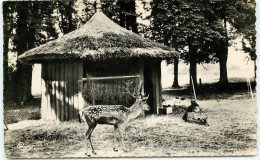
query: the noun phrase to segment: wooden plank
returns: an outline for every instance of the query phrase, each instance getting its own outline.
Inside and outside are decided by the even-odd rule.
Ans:
[[[157,69],[156,71],[157,66],[155,64],[153,60],[151,65],[152,69],[152,83],[153,87],[151,88],[153,88],[152,93],[153,91],[153,97],[152,95],[153,101],[153,107],[152,105],[153,109],[153,112],[157,112],[157,93],[156,95],[157,89],[155,88],[157,88],[156,84],[157,86],[156,80],[157,80],[156,76],[158,75],[156,73]]]
[[[156,113],[159,107],[159,103],[160,99],[159,95],[160,97],[159,92],[160,92],[159,89],[160,91],[159,87],[160,89],[159,78],[159,68],[158,63],[157,61],[155,66],[156,66],[155,72],[156,71],[155,75],[156,73],[156,80],[155,78],[156,82],[156,111],[155,109]]]
[[[49,63],[45,64],[48,66],[46,67],[47,69],[46,85],[46,87],[47,93],[46,91],[47,99],[47,107],[48,105],[47,110],[46,119],[49,120],[51,120],[51,79],[50,81],[51,75],[51,67]]]
[[[68,72],[67,76],[68,74],[68,91],[69,105],[68,116],[68,120],[69,120],[73,119],[73,79],[72,81],[73,76],[73,72],[74,72],[73,68],[73,64],[71,62],[69,63],[68,64],[69,68]]]
[[[44,120],[46,120],[48,104],[47,101],[47,95],[46,91],[47,93],[46,86],[46,79],[47,69],[45,64],[44,63],[40,66],[42,66],[41,75],[41,118]]]
[[[76,119],[78,116],[78,110],[79,112],[78,103],[78,69],[77,62],[74,62],[73,65],[74,74],[73,75],[73,93],[74,91],[73,98],[73,103],[74,101],[73,108],[73,119]]]
[[[64,63],[60,63],[60,70],[59,75],[60,73],[59,77],[60,81],[59,83],[60,91],[59,89],[60,95],[59,93],[60,99],[60,103],[61,101],[60,108],[60,120],[63,121],[65,120],[65,109],[66,105],[65,100],[65,83],[64,85],[65,76],[64,78],[65,74],[64,75],[65,68]]]
[[[158,67],[158,76],[159,90],[159,103],[158,107],[161,107],[162,105],[162,89],[161,74],[161,60],[159,60],[158,64],[159,62]]]
[[[140,75],[138,84],[136,85],[139,86],[139,83],[142,82],[143,82],[141,94],[144,94],[144,64],[143,60],[140,60],[139,63],[139,75]],[[145,115],[145,111],[142,111],[141,116],[144,117]]]
[[[152,66],[154,66],[153,73],[153,81],[154,79],[153,85],[154,91],[153,89],[154,95],[154,112],[159,112],[158,108],[162,107],[161,106],[162,101],[161,88],[162,90],[161,81],[161,61],[159,60],[157,60],[153,63],[156,63]]]
[[[55,71],[56,73],[55,68],[55,64],[53,63],[51,63],[51,118],[52,120],[56,120],[56,98],[55,83],[56,74]]]
[[[131,76],[118,76],[104,77],[96,77],[82,78],[83,81],[92,80],[100,80],[107,79],[105,80],[112,79],[120,79],[133,78],[140,77],[140,75],[133,75]]]
[[[65,120],[66,122],[69,118],[69,114],[68,116],[69,112],[69,67],[68,63],[63,64],[65,65],[65,71],[64,69],[65,78],[65,82],[64,86],[65,92],[64,97],[65,95],[65,99],[64,103],[65,101],[64,107],[65,105],[64,115],[65,113]]]
[[[60,79],[60,63],[56,63],[55,66],[55,72],[56,70],[55,75],[55,87],[56,103],[56,120],[59,121],[60,121],[61,117],[60,119],[61,116],[60,115],[60,108],[61,104],[60,95],[60,85],[59,87]]]
[[[82,91],[83,87],[83,80],[82,82],[83,74],[83,63],[82,61],[78,61],[77,64],[77,71],[78,75],[77,73],[78,79],[78,92],[80,93]],[[82,96],[80,95],[78,95],[78,106],[79,104],[78,108],[79,110],[83,109],[84,105],[84,101]]]

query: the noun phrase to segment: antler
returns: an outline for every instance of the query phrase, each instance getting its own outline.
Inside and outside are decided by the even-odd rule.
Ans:
[[[130,80],[129,80],[125,83],[126,85],[125,92],[130,92],[130,85],[134,82]]]
[[[142,98],[141,90],[142,92],[142,89],[143,81],[140,81],[139,84],[137,91],[136,91],[133,93],[130,92],[130,85],[134,82],[130,80],[125,83],[126,84],[125,93],[129,94],[130,95],[134,98],[139,98],[141,96]]]
[[[140,81],[138,88],[138,95],[141,99],[146,101],[147,99],[148,101],[149,95],[149,93],[146,97],[146,93],[142,94],[142,88],[143,90],[142,86],[143,88],[143,81]]]
[[[125,81],[126,87],[124,91],[124,93],[126,93],[132,96],[133,97],[134,97],[130,92],[130,86],[133,82],[130,80],[129,79],[126,83]]]
[[[147,97],[146,97],[142,95],[142,99],[144,100],[148,100],[149,96],[149,93]]]
[[[137,92],[139,96],[140,94],[141,96],[142,90],[143,82],[144,81],[140,80]]]
[[[145,96],[146,94],[147,93],[143,94],[142,93],[142,88],[143,90],[142,86],[143,88],[143,82],[142,79],[139,83],[139,84],[138,88],[137,93],[139,97],[140,95],[143,100],[147,100],[149,97],[149,93],[147,97]]]

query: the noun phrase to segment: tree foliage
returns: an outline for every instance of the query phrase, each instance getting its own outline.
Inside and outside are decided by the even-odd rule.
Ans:
[[[75,1],[57,1],[52,3],[54,3],[54,8],[51,10],[55,11],[56,9],[57,13],[57,16],[56,14],[58,21],[59,27],[62,33],[65,34],[66,34],[76,29],[77,23],[76,19],[72,16],[76,13],[76,10],[74,8]]]
[[[4,38],[3,51],[3,55],[4,67],[8,67],[8,52],[10,51],[9,47],[9,40],[12,40],[13,38],[13,30],[15,27],[14,18],[14,14],[13,14],[15,9],[14,4],[9,2],[3,2],[3,22],[4,20],[3,26]]]
[[[169,45],[181,52],[181,55],[185,62],[190,62],[190,54],[188,46],[193,46],[196,50],[197,56],[196,61],[197,63],[208,62],[212,60],[210,55],[215,54],[208,44],[208,42],[213,42],[217,38],[223,38],[220,32],[221,24],[214,16],[214,13],[211,6],[209,2],[204,0],[195,1],[185,0],[166,0],[164,1],[154,1],[152,5],[151,22],[151,29],[153,33],[153,37],[152,38],[167,45]]]
[[[213,9],[211,3],[207,0],[200,0],[196,1],[186,0],[165,0],[163,1],[153,1],[151,5],[151,9],[152,9],[150,17],[151,25],[150,29],[152,33],[152,38],[155,40],[170,46],[174,48],[181,53],[181,57],[186,63],[190,63],[190,73],[194,80],[195,85],[197,84],[196,77],[196,63],[208,63],[212,61],[216,61],[214,56],[216,53],[214,49],[214,40],[223,38],[223,34],[221,31],[221,22],[215,17]],[[173,62],[173,60],[168,60],[169,63]]]
[[[94,1],[81,1],[80,5],[76,6],[79,1],[24,1],[26,2],[19,1],[5,2],[3,3],[4,13],[4,31],[5,41],[4,46],[5,50],[4,53],[5,65],[7,66],[9,48],[8,44],[10,37],[12,40],[12,45],[15,52],[19,55],[30,49],[45,43],[58,37],[59,33],[64,34],[68,33],[76,29],[88,21],[95,12],[96,2]],[[137,33],[137,29],[135,10],[135,0],[123,1],[102,1],[102,11],[117,23]],[[17,68],[19,88],[17,88],[17,93],[19,93],[19,103],[29,101],[31,97],[31,82],[32,66],[28,65],[24,65],[17,62]],[[78,12],[82,7],[84,8],[82,13],[83,15],[78,16]]]
[[[8,5],[9,11],[8,15],[12,15],[9,20],[13,23],[6,23],[4,28],[15,28],[15,31],[5,32],[4,34],[8,36],[8,37],[12,37],[12,42],[13,50],[19,55],[25,51],[29,49],[33,48],[46,42],[57,37],[56,31],[53,25],[52,13],[54,12],[50,8],[51,2],[46,3],[46,2],[9,2],[2,5]],[[18,62],[17,63],[17,74],[18,79],[16,79],[18,86],[17,90],[18,98],[18,104],[22,103],[21,104],[29,102],[32,97],[31,92],[31,87],[30,89],[31,84],[32,66],[28,65],[24,65]],[[6,56],[6,61],[8,61],[8,56]]]
[[[237,15],[232,23],[232,24],[236,30],[236,34],[237,33],[243,36],[242,41],[243,50],[250,55],[251,59],[254,60],[256,59],[256,32],[255,25],[256,19],[255,12],[256,4],[254,0],[246,1],[248,0],[240,0],[237,9],[239,11],[237,14]]]
[[[256,36],[255,27],[255,2],[249,2],[246,0],[211,0],[212,5],[215,13],[216,18],[220,19],[223,24],[222,31],[224,34],[224,39],[217,40],[216,46],[215,44],[216,56],[218,59],[220,66],[220,81],[219,79],[220,84],[228,84],[227,72],[227,68],[226,66],[228,54],[228,47],[231,45],[232,41],[238,37],[238,35],[242,35],[242,45],[245,52],[249,53],[252,59],[256,59],[255,48],[255,34]]]

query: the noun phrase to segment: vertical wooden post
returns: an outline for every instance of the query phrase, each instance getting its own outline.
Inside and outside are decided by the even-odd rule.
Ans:
[[[82,77],[83,79],[83,63],[84,62],[80,61],[78,62],[77,63],[77,69],[78,75],[77,73],[78,79],[78,92],[81,92],[83,88]],[[83,107],[84,100],[83,100],[81,96],[80,98],[78,94],[78,110],[81,110]]]
[[[248,85],[250,93],[252,100],[254,100],[253,95],[253,94],[250,82],[249,78],[247,76]]]
[[[50,81],[51,75],[51,67],[49,63],[46,63],[47,73],[46,78],[46,82],[45,80],[46,84],[46,88],[47,102],[47,109],[46,118],[47,120],[51,120],[51,79]]]
[[[158,77],[157,76],[158,86],[158,96],[159,98],[156,111],[157,111],[157,115],[158,113],[158,108],[161,107],[162,107],[162,90],[161,75],[161,60],[158,60],[158,64],[157,71],[158,69],[157,73]]]
[[[65,102],[64,107],[65,107],[64,111],[65,119],[64,119],[65,121],[69,120],[69,112],[68,114],[69,110],[69,67],[68,63],[63,64],[65,65],[65,69],[64,71],[65,77],[64,81],[65,79],[64,89],[65,89],[64,93],[65,91]]]
[[[56,98],[56,120],[59,121],[61,120],[60,111],[61,102],[60,95],[60,84],[59,86],[60,80],[60,63],[56,63],[58,64],[55,64],[55,72],[56,70],[55,75],[55,88],[56,94],[55,92]]]
[[[153,59],[152,64],[152,83],[153,87],[151,88],[153,88],[152,93],[153,91],[153,97],[152,95],[153,99],[153,111],[156,111],[158,114],[157,103],[157,71],[156,67],[157,67]]]
[[[51,86],[51,120],[56,120],[56,97],[55,84],[55,80],[56,76],[55,78],[56,73],[55,68],[55,63],[51,63],[51,80],[50,78]]]
[[[161,75],[161,60],[158,60],[154,59],[148,62],[150,63],[149,65],[151,68],[151,72],[152,90],[152,94],[151,98],[153,98],[152,102],[153,106],[153,112],[159,113],[157,109],[161,107],[162,99],[162,92]]]
[[[74,112],[74,107],[73,96],[74,94],[73,89],[74,85],[73,87],[73,81],[74,71],[75,73],[74,69],[73,62],[70,62],[69,65],[69,120],[73,119],[74,115],[73,116]]]
[[[144,62],[141,58],[141,60],[139,60],[139,73],[140,77],[139,82],[143,81],[141,82],[143,82],[142,89],[142,94],[144,94],[144,82],[145,84],[144,79]],[[145,111],[142,111],[141,116],[144,117],[145,115]]]
[[[191,75],[191,79],[193,90],[195,101],[196,99],[196,94],[193,80],[193,77]]]
[[[78,107],[78,69],[77,62],[73,62],[73,73],[74,71],[73,78],[73,119],[76,119],[78,115],[79,108]]]
[[[48,116],[47,111],[48,105],[47,92],[46,87],[47,87],[46,83],[47,71],[47,67],[46,69],[47,65],[44,63],[42,63],[41,78],[41,117],[43,120],[47,120],[47,114]]]
[[[59,78],[60,76],[59,80],[60,78],[59,89],[60,87],[59,94],[60,92],[59,97],[61,103],[60,108],[60,120],[63,121],[65,120],[65,109],[66,105],[65,96],[66,95],[65,92],[65,79],[64,75],[65,69],[64,63],[60,63],[60,70],[59,75],[60,73]]]

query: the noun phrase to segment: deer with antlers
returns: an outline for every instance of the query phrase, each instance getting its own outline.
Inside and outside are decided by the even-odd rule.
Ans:
[[[116,138],[116,133],[119,133],[119,137],[121,140],[121,145],[124,152],[126,152],[127,151],[124,144],[124,137],[123,137],[126,125],[132,120],[138,117],[142,111],[149,111],[150,107],[148,106],[146,102],[148,99],[149,95],[145,96],[141,94],[142,88],[142,81],[140,81],[138,88],[138,90],[132,94],[130,91],[129,86],[133,83],[129,80],[126,84],[126,86],[125,93],[129,94],[136,99],[135,103],[129,108],[126,107],[122,105],[91,105],[79,111],[79,118],[80,122],[82,121],[88,124],[88,129],[86,133],[87,143],[87,145],[90,145],[91,150],[93,154],[96,154],[91,141],[91,135],[97,124],[105,124],[114,125],[114,145],[113,149],[116,153],[117,149],[115,148]],[[90,157],[90,153],[87,152],[86,155]]]

